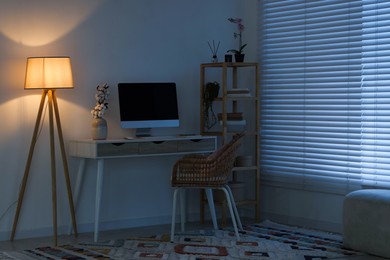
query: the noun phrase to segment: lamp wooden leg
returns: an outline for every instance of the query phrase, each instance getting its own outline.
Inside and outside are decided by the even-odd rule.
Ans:
[[[57,101],[54,90],[43,90],[35,126],[25,170],[20,189],[18,198],[18,202],[13,224],[10,240],[14,240],[17,225],[20,213],[28,178],[33,155],[34,150],[42,118],[42,114],[46,96],[48,95],[49,118],[50,136],[51,167],[52,189],[52,201],[54,244],[57,245],[57,201],[56,178],[55,149],[54,135],[53,110],[55,114],[59,139],[64,170],[65,179],[67,188],[68,197],[75,236],[77,237],[77,228],[71,188],[68,165],[65,152],[63,136],[62,132]]]
[[[51,162],[51,166],[52,188],[52,199],[53,229],[54,245],[57,246],[57,202],[56,181],[56,174],[55,153],[54,135],[53,116],[53,102],[52,90],[49,90],[48,93],[49,99],[48,97],[49,113],[49,118],[50,140]]]
[[[60,145],[63,164],[64,173],[66,184],[71,217],[73,225],[73,230],[76,238],[78,234],[75,215],[75,211],[72,192],[70,178],[69,173],[68,164],[66,156],[64,143],[60,118],[57,100],[56,97],[55,92],[53,92],[53,101],[56,120],[59,140]]]
[[[21,185],[20,192],[19,190],[18,202],[13,224],[12,231],[10,239],[12,241],[14,240],[16,229],[18,222],[21,208],[23,201],[26,186],[29,174],[32,158],[36,142],[40,124],[42,116],[42,113],[44,105],[47,92],[45,89],[42,93],[41,100],[38,112],[35,126],[29,151],[28,157],[26,165],[24,174]]]
[[[79,164],[76,180],[74,190],[73,196],[74,200],[74,210],[76,213],[79,198],[80,190],[82,186],[83,180],[84,171],[87,158],[81,158]],[[69,224],[68,234],[71,235],[73,226],[72,223],[73,225],[72,219]]]

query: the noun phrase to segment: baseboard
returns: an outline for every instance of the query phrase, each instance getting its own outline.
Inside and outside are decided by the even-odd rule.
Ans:
[[[324,231],[341,234],[342,232],[342,224],[323,221],[321,221],[290,216],[284,215],[265,212],[261,212],[261,219],[263,220],[267,219],[281,224],[290,225],[301,227],[314,229]]]
[[[16,230],[14,240],[33,238],[46,237],[53,236],[53,228],[51,227],[44,227],[46,228],[41,228],[25,230]],[[0,232],[0,241],[6,241],[10,240],[11,232],[12,231],[6,231],[4,232]],[[65,234],[66,234],[67,227],[58,227],[57,231],[58,235]]]
[[[171,224],[171,216],[158,216],[154,217],[133,219],[118,220],[112,221],[103,221],[99,223],[99,231],[111,230],[127,228],[140,227],[150,226],[154,225]],[[15,240],[29,238],[48,237],[53,236],[53,230],[51,226],[46,228],[41,228],[25,230],[17,230],[15,237]],[[77,228],[79,233],[86,233],[94,231],[94,222],[82,224],[78,223]],[[57,232],[58,236],[65,235],[69,234],[69,225],[58,226]],[[11,231],[4,232],[0,232],[0,241],[6,241],[10,239]]]
[[[141,227],[159,225],[170,224],[171,222],[171,217],[170,215],[168,216],[160,216],[143,218],[131,219],[120,220],[112,221],[101,222],[99,226],[99,230],[102,231],[107,230],[111,230],[127,228]],[[87,224],[89,225],[84,225],[80,226],[79,230],[81,230],[78,232],[93,232],[93,224]]]
[[[99,231],[111,230],[129,228],[171,224],[171,215],[166,215],[164,216],[159,216],[143,218],[132,219],[128,219],[109,221],[103,221],[99,223]],[[53,230],[51,226],[46,228],[41,228],[25,230],[21,230],[16,232],[15,239],[35,238],[40,237],[48,237],[53,235]],[[92,222],[90,223],[84,223],[82,224],[78,223],[77,228],[79,233],[86,233],[94,231],[94,223]],[[254,210],[245,208],[238,208],[240,217],[245,218],[253,218],[254,214]],[[198,211],[193,213],[187,213],[187,222],[199,222],[200,219]],[[58,235],[69,235],[69,225],[62,225],[57,228]],[[10,239],[11,231],[7,231],[5,232],[0,232],[0,241],[6,241]],[[207,221],[211,220],[210,214],[206,208],[205,217]],[[181,220],[179,214],[176,218],[177,221]]]

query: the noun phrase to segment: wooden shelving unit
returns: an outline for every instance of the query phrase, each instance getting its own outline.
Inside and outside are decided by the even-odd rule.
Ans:
[[[217,136],[219,145],[229,141],[232,135],[239,132],[245,131],[246,136],[243,144],[241,148],[243,155],[252,156],[253,160],[251,165],[239,166],[234,167],[232,175],[232,182],[237,181],[241,174],[253,174],[254,194],[249,198],[238,200],[236,199],[237,206],[250,205],[254,206],[255,210],[255,219],[259,222],[260,182],[259,155],[260,100],[259,77],[259,67],[258,63],[230,63],[223,62],[219,63],[208,63],[200,65],[200,133],[203,135]],[[220,85],[219,96],[213,100],[213,108],[217,121],[212,127],[205,123],[206,118],[204,102],[204,95],[206,83],[217,81]],[[201,201],[201,222],[204,218],[204,207],[206,202],[202,194]],[[242,114],[242,119],[228,120],[228,114]],[[220,204],[223,208],[225,203],[216,201],[216,204]],[[222,219],[227,214],[223,213]],[[227,221],[223,219],[222,224]]]

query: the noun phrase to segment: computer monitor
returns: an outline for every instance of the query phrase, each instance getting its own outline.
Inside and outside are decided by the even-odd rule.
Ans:
[[[150,83],[118,83],[119,108],[120,114],[120,124],[122,128],[130,128],[138,130],[136,136],[145,135],[150,135],[150,128],[171,127],[179,127],[179,118],[177,97],[176,84],[172,82],[152,82]]]

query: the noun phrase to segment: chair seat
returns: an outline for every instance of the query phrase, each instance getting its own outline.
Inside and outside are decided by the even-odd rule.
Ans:
[[[211,188],[220,187],[224,185],[224,182],[222,185],[220,181],[211,180],[209,181],[200,181],[198,182],[194,181],[190,183],[186,182],[178,183],[171,187],[185,187],[202,188],[209,187]]]

